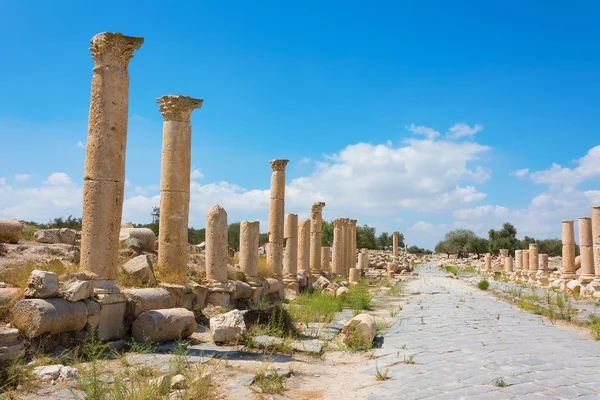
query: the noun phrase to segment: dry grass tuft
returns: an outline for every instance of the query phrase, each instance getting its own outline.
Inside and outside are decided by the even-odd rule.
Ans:
[[[267,261],[266,257],[264,257],[260,256],[258,260],[258,274],[260,278],[264,279],[268,278],[273,277],[273,272],[269,269],[267,265]]]
[[[154,268],[154,272],[156,279],[160,281],[160,282],[185,285],[187,282],[187,278],[186,271],[181,271],[173,269],[168,266],[156,265]]]

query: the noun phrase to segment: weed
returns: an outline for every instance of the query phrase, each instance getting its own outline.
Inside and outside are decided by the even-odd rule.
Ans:
[[[485,279],[480,280],[478,284],[477,285],[479,289],[483,290],[487,290],[489,286],[489,282],[488,280],[484,278]]]
[[[509,386],[504,380],[500,379],[499,379],[495,381],[494,386],[502,388]]]
[[[600,317],[596,315],[590,315],[589,320],[590,318],[590,324],[589,326],[592,331],[595,335],[595,340],[600,340]]]
[[[36,382],[36,377],[32,374],[33,364],[26,365],[25,362],[26,349],[24,348],[16,359],[7,362],[5,361],[0,364],[0,394],[9,390],[16,389],[19,385],[24,389],[29,389],[34,387]]]
[[[458,275],[458,271],[457,267],[448,265],[443,267],[446,271],[447,272],[453,274],[455,276],[456,276]]]
[[[414,355],[410,355],[408,356],[404,355],[403,363],[406,364],[416,364],[416,361],[414,361]]]
[[[97,337],[93,328],[91,333],[84,341],[81,347],[82,357],[89,362],[88,366],[79,369],[81,374],[77,381],[78,385],[85,395],[83,398],[93,400],[103,400],[109,391],[108,384],[101,379],[104,369],[101,363],[106,357],[108,345],[100,341]]]
[[[382,331],[391,327],[392,325],[391,323],[386,321],[381,320],[377,320],[379,321],[376,321],[376,334]]]
[[[321,292],[315,292],[311,293],[302,293],[295,298],[290,304],[288,310],[294,320],[305,323],[307,327],[312,322],[331,322],[336,313],[343,309],[343,301],[338,298],[334,298]]]
[[[402,307],[400,306],[396,307],[394,307],[389,311],[390,317],[394,318],[395,317],[396,317],[398,313],[402,310]]]
[[[282,394],[285,390],[285,379],[286,379],[284,375],[279,375],[276,369],[271,365],[271,361],[264,361],[259,367],[256,371],[254,375],[254,383],[259,386],[263,393],[268,394]]]
[[[356,314],[363,310],[367,310],[371,308],[373,297],[368,288],[362,285],[355,285],[349,289],[345,296],[345,302],[348,307],[353,310]]]
[[[384,381],[390,379],[389,375],[388,374],[389,369],[385,369],[384,373],[380,371],[376,362],[376,381]]]

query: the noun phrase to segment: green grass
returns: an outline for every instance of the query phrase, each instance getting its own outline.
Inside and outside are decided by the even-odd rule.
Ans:
[[[457,267],[449,265],[447,265],[443,267],[446,271],[447,272],[453,274],[455,276],[459,275],[458,274],[458,270]]]
[[[354,311],[355,315],[360,313],[363,310],[369,310],[372,305],[373,296],[370,292],[368,288],[362,285],[355,285],[349,289],[349,290],[346,294],[344,299],[347,306]]]
[[[502,388],[505,387],[509,386],[504,380],[500,379],[495,381],[494,386]]]
[[[481,279],[477,285],[479,289],[483,290],[487,290],[489,286],[489,281],[486,279]]]
[[[592,331],[594,333],[595,337],[596,340],[600,340],[600,316],[594,314],[589,316],[590,322],[589,327]]]
[[[294,320],[305,323],[307,325],[312,322],[323,322],[327,323],[332,321],[336,313],[342,311],[344,305],[344,301],[338,298],[334,298],[321,292],[314,292],[312,293],[302,293],[295,298],[289,305],[288,311]]]

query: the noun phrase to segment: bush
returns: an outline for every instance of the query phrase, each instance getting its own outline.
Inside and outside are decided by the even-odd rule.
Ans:
[[[479,289],[483,290],[487,290],[489,286],[489,281],[486,279],[482,279],[477,285]]]
[[[357,314],[363,310],[367,310],[371,307],[371,303],[373,299],[373,296],[370,292],[368,288],[362,285],[356,285],[350,288],[349,288],[348,292],[344,295],[344,299],[347,306],[351,309]]]

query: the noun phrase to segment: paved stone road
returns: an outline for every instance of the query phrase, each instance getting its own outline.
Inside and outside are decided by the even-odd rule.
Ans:
[[[600,343],[585,337],[576,331],[556,326],[544,321],[538,316],[521,311],[464,282],[444,277],[445,273],[431,263],[418,268],[421,278],[405,284],[408,304],[403,304],[403,310],[394,318],[395,323],[387,332],[382,347],[375,352],[377,359],[370,361],[360,372],[375,376],[375,364],[383,372],[388,366],[390,379],[371,385],[369,399],[559,399],[600,399]],[[498,387],[496,381],[506,382],[507,387]],[[413,356],[414,364],[409,363]]]

